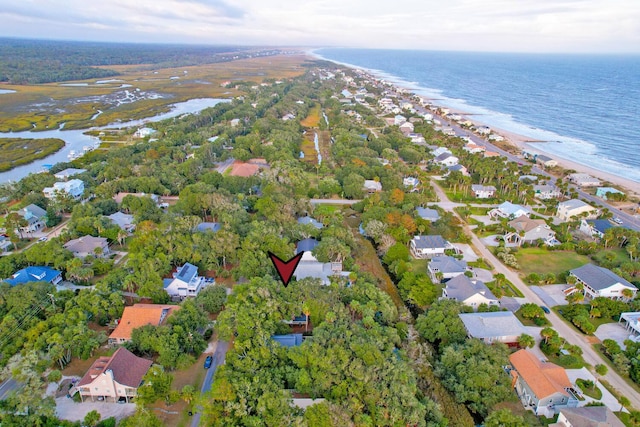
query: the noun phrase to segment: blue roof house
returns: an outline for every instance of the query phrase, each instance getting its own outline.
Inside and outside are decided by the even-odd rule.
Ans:
[[[13,277],[3,280],[12,286],[32,282],[47,282],[56,285],[62,281],[62,274],[60,271],[44,266],[30,266],[18,271],[11,276]]]

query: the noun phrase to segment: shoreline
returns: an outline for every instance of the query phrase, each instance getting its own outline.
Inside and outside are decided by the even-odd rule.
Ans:
[[[481,119],[482,113],[472,113],[444,105],[445,98],[437,98],[432,95],[425,95],[417,93],[413,83],[379,70],[363,67],[353,64],[328,59],[315,52],[318,49],[309,49],[304,52],[316,59],[328,61],[338,65],[361,70],[375,78],[389,83],[394,87],[415,95],[439,107],[444,107],[464,117],[476,125],[488,125],[493,132],[504,137],[506,142],[521,150],[525,149],[534,153],[548,155],[558,162],[559,166],[566,169],[571,169],[581,173],[585,173],[619,187],[630,197],[635,196],[640,196],[640,182],[578,162],[547,150],[539,146],[549,141],[540,140],[483,123]],[[427,88],[418,88],[418,90],[430,90]],[[491,144],[485,137],[479,136]]]

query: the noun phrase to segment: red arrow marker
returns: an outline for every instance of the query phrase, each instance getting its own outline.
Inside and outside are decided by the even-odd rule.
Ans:
[[[286,262],[281,259],[277,256],[271,252],[267,252],[272,261],[285,287],[287,286],[291,278],[303,255],[303,251]]]

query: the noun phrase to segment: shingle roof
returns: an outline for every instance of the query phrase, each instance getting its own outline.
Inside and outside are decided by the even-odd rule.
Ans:
[[[560,411],[573,426],[586,427],[623,427],[625,426],[607,406],[593,406],[595,407],[563,408]]]
[[[559,203],[558,207],[563,207],[569,210],[578,209],[578,208],[587,207],[594,208],[581,200],[577,199],[572,199],[570,200]]]
[[[298,218],[297,222],[302,225],[309,224],[313,225],[315,228],[319,229],[323,228],[323,224],[315,219],[309,216],[304,216],[306,217],[302,217]]]
[[[158,325],[168,317],[172,313],[180,308],[180,306],[172,305],[150,304],[136,304],[129,307],[125,307],[121,318],[118,325],[108,338],[113,339],[130,339],[133,329],[148,325]]]
[[[492,338],[506,336],[519,336],[527,331],[524,327],[512,312],[503,311],[497,312],[475,313],[461,313],[459,316],[471,336],[477,338]]]
[[[446,248],[447,244],[443,237],[439,235],[425,235],[421,236],[415,236],[413,239],[414,244],[417,249],[425,249]]]
[[[561,367],[549,362],[542,363],[533,353],[523,349],[510,355],[509,360],[519,375],[526,383],[538,399],[545,398],[554,394],[559,393],[569,397],[569,393],[564,389],[572,386],[565,370]]]
[[[82,386],[92,383],[97,376],[111,370],[115,381],[126,386],[136,388],[140,386],[142,379],[152,364],[152,361],[142,358],[136,356],[124,347],[120,347],[111,357],[100,357],[95,361],[77,385]]]
[[[18,211],[18,214],[22,216],[28,220],[33,217],[40,219],[46,216],[46,211],[40,207],[34,204],[31,204]]]
[[[495,296],[483,282],[479,280],[472,280],[463,274],[462,274],[446,282],[446,293],[449,298],[453,298],[459,301],[464,301],[470,297],[479,293],[488,299],[497,300]]]
[[[316,239],[310,238],[309,238],[299,241],[296,248],[296,253],[312,251],[319,243]]]
[[[473,184],[471,187],[473,192],[478,191],[496,191],[496,187],[492,185],[488,186],[486,186],[478,184]]]
[[[618,283],[635,290],[636,288],[633,284],[609,270],[590,263],[569,271],[575,276],[594,290],[602,290]]]
[[[240,162],[236,161],[232,166],[231,170],[229,173],[230,176],[249,177],[254,175],[258,173],[259,169],[258,165]]]
[[[94,250],[99,247],[102,248],[107,242],[106,238],[90,236],[91,235],[86,235],[76,239],[74,239],[69,241],[63,245],[65,249],[67,249],[75,253],[93,253]]]
[[[416,210],[417,213],[420,218],[432,221],[437,221],[440,217],[439,213],[436,209],[418,207]]]
[[[540,226],[546,226],[546,222],[542,219],[538,219],[534,220],[524,215],[508,222],[508,224],[516,230],[526,232],[530,231]]]
[[[130,226],[134,223],[134,219],[133,215],[123,213],[118,211],[106,217],[113,223],[116,224],[119,228],[124,229]]]
[[[50,282],[52,281],[61,274],[61,272],[45,266],[30,266],[18,271],[10,278],[3,280],[13,286],[24,283],[41,281],[46,282]]]
[[[439,256],[430,260],[428,268],[432,271],[436,271],[440,272],[444,274],[451,273],[462,273],[466,271],[467,265],[465,261],[454,258],[450,256]]]

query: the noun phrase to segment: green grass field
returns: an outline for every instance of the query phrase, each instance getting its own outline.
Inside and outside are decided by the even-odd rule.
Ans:
[[[525,275],[532,273],[545,274],[550,273],[559,274],[578,267],[582,265],[590,262],[589,257],[570,251],[549,251],[543,248],[526,248],[519,249],[515,255],[521,267],[520,272]]]

